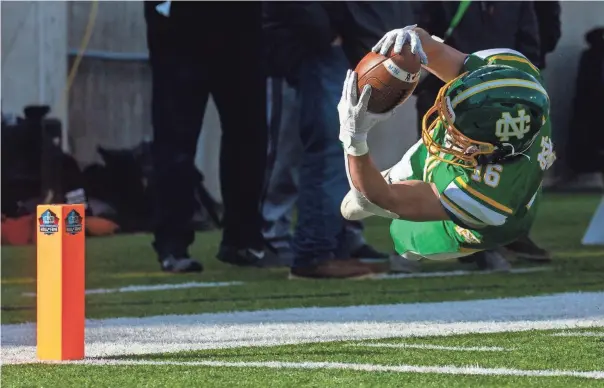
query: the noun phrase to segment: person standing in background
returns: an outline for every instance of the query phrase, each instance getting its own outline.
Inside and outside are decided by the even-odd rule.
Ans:
[[[362,223],[345,221],[340,213],[340,203],[349,188],[338,133],[339,122],[336,108],[347,69],[362,59],[385,32],[397,27],[413,16],[408,2],[265,2],[264,7],[264,32],[269,64],[269,109],[272,144],[269,151],[269,190],[264,206],[264,237],[281,255],[290,257],[293,261],[290,277],[315,278],[352,278],[365,276],[376,270],[376,265],[366,265],[366,261],[381,262],[387,268],[389,255],[378,252],[364,241]],[[291,216],[296,200],[298,207],[298,218],[293,238],[290,234]]]
[[[541,72],[543,77],[543,71],[546,67],[546,55],[554,51],[561,37],[561,24],[560,15],[561,9],[559,1],[533,1],[533,4],[538,25],[538,29],[540,42],[540,53],[538,61],[534,62]],[[547,263],[551,261],[551,254],[546,250],[540,247],[526,235],[512,243],[507,245],[505,249],[513,253],[519,259],[525,260],[537,263]],[[544,180],[544,186],[547,190],[547,185]]]
[[[202,264],[189,256],[188,248],[194,240],[194,231],[191,218],[194,212],[194,158],[208,98],[211,92],[217,107],[222,127],[220,161],[220,183],[224,207],[222,239],[217,258],[229,264],[259,266],[270,263],[271,252],[264,249],[261,231],[262,223],[260,204],[263,191],[266,162],[267,141],[265,72],[262,67],[262,35],[261,14],[262,6],[260,2],[143,2],[147,29],[147,38],[152,74],[152,121],[154,137],[152,152],[156,187],[154,237],[153,247],[157,253],[162,270],[177,273],[202,271]]]
[[[581,115],[573,117],[568,128],[568,133],[566,137],[566,145],[559,168],[555,169],[556,176],[552,177],[544,186],[544,190],[562,192],[602,192],[604,188],[604,180],[600,168],[589,161],[585,161],[583,155],[588,154],[590,160],[592,153],[585,153],[585,147],[575,147],[580,143],[592,148],[595,143],[589,135],[585,136],[582,132],[583,126],[576,124],[582,121]],[[555,1],[535,1],[535,9],[540,25],[542,40],[549,39],[549,52],[553,50],[561,34],[560,27],[560,3]],[[590,83],[581,74],[578,78],[577,86],[581,85],[579,90]],[[579,73],[585,73],[585,69],[581,64],[578,68]],[[585,94],[581,93],[578,97],[583,104]],[[583,110],[575,105],[572,113]],[[558,35],[554,35],[557,27]]]
[[[579,59],[578,72],[576,77],[571,119],[569,125],[569,131],[568,142],[566,146],[566,153],[569,170],[569,175],[573,176],[576,183],[583,183],[571,185],[570,181],[566,181],[566,185],[561,185],[559,189],[602,192],[602,181],[604,170],[604,133],[601,129],[601,124],[598,115],[593,113],[600,111],[604,98],[604,26],[599,26],[587,32],[584,36],[588,46],[581,54]],[[598,179],[600,184],[595,184]]]

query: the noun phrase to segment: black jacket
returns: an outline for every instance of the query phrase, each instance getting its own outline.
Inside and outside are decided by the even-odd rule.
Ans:
[[[541,69],[544,69],[546,65],[545,58],[546,54],[553,52],[561,36],[561,22],[560,17],[561,9],[559,1],[533,1],[535,13],[537,19],[541,50],[538,62],[533,63]]]
[[[410,5],[406,2],[374,2],[368,1],[352,2],[345,1],[341,2],[263,2],[263,31],[266,55],[268,62],[269,75],[276,76],[293,77],[299,65],[306,59],[330,49],[331,44],[338,35],[343,39],[342,47],[353,67],[377,42],[385,33],[393,29],[402,27],[413,22],[413,17]]]
[[[518,1],[503,2],[473,1],[467,10],[463,18],[446,43],[465,53],[470,53],[481,50],[495,48],[509,48],[514,49],[522,53],[531,61],[538,61],[540,54],[540,45],[537,20],[532,2]],[[420,26],[432,34],[443,37],[451,22],[459,6],[459,1],[430,1],[422,3],[420,11]]]
[[[169,18],[161,15],[154,9],[162,1],[144,1],[143,4],[147,30],[147,43],[153,55],[158,50],[175,52],[176,49],[183,54],[199,56],[206,58],[227,52],[236,55],[244,44],[246,50],[261,50],[262,30],[262,3],[258,1],[237,1],[229,2],[207,1],[172,1]]]
[[[471,53],[482,50],[494,48],[510,48],[520,52],[533,62],[539,63],[541,55],[537,21],[532,2],[527,1],[505,2],[474,1],[469,6],[463,18],[452,34],[445,42],[450,45],[465,53]],[[425,1],[416,5],[416,11],[420,26],[432,34],[443,38],[459,6],[459,1]],[[442,82],[435,77],[430,75],[416,88],[416,93],[420,93],[424,90],[430,90],[432,95],[442,86]]]
[[[570,126],[568,149],[568,164],[574,172],[604,172],[604,129],[599,115],[604,99],[604,27],[593,29],[586,33],[585,38],[589,45],[588,49],[582,52],[578,68],[575,93],[573,101],[573,108]]]

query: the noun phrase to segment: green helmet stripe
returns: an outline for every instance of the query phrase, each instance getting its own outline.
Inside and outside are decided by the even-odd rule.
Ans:
[[[506,87],[517,87],[531,89],[539,91],[549,99],[548,94],[542,86],[535,82],[519,79],[499,79],[501,80],[496,80],[484,82],[469,88],[458,95],[451,101],[453,108],[470,97],[482,92],[483,92],[497,88]]]

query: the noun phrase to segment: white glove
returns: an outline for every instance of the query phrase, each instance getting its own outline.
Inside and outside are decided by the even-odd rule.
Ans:
[[[420,62],[424,65],[428,65],[428,59],[422,48],[421,41],[417,33],[414,29],[418,25],[410,25],[412,26],[407,26],[401,29],[396,29],[389,32],[384,35],[372,49],[372,51],[386,56],[390,48],[394,44],[393,52],[400,54],[405,43],[410,43],[411,49],[411,53],[418,55],[420,58]]]
[[[367,134],[372,127],[379,122],[389,118],[393,115],[394,110],[385,113],[377,114],[366,111],[371,94],[371,85],[365,85],[361,94],[360,98],[357,98],[357,75],[353,70],[348,70],[344,84],[341,99],[337,107],[339,115],[340,127],[340,132],[339,139],[343,144],[345,152],[350,155],[356,156],[360,156],[368,153],[367,138]]]

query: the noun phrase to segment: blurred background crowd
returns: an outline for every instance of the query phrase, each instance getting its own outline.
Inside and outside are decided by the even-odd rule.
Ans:
[[[604,101],[604,32],[602,3],[541,1],[497,2],[488,1],[308,2],[176,2],[36,2],[2,3],[2,244],[21,245],[34,242],[35,206],[43,202],[87,203],[87,231],[91,235],[149,232],[154,236],[150,259],[155,255],[162,270],[177,273],[202,271],[204,258],[190,257],[189,248],[200,231],[220,229],[223,237],[216,258],[236,266],[289,267],[296,277],[345,278],[355,275],[355,261],[386,263],[393,252],[379,252],[364,239],[363,223],[343,220],[339,208],[348,186],[338,132],[337,107],[344,77],[387,31],[415,23],[465,53],[492,48],[512,48],[522,53],[541,70],[552,95],[555,138],[561,161],[543,186],[546,191],[603,191],[604,135],[597,112]],[[380,168],[390,167],[419,137],[419,123],[442,85],[438,79],[425,73],[411,100],[397,109],[394,119],[370,138],[371,149]],[[463,259],[482,269],[509,269],[506,254],[541,263],[551,260],[549,254],[526,236],[498,251],[482,252]],[[396,271],[411,272],[420,270],[418,262],[399,263]]]

